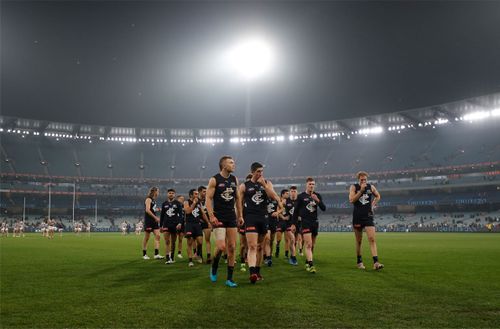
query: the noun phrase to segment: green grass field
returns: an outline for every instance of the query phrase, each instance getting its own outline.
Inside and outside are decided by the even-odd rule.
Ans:
[[[209,266],[197,264],[188,269],[186,257],[172,265],[165,265],[163,261],[142,260],[140,250],[141,237],[94,233],[90,237],[68,234],[51,240],[31,233],[24,238],[1,238],[1,328],[38,327],[62,328],[87,327],[135,328],[140,327],[299,327],[500,327],[500,234],[443,234],[379,233],[378,238],[380,260],[387,266],[382,272],[356,270],[355,264],[353,235],[345,233],[323,233],[319,236],[315,258],[318,273],[310,274],[304,270],[303,258],[299,257],[300,266],[292,267],[282,259],[274,260],[274,267],[261,270],[265,280],[251,286],[246,274],[236,270],[235,279],[240,285],[236,290],[223,286],[226,269],[222,263],[217,284],[208,281]],[[364,254],[365,264],[371,265],[368,247],[365,239]]]

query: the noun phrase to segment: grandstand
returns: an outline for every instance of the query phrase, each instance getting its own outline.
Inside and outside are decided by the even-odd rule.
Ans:
[[[277,190],[293,185],[302,186],[307,175],[315,177],[328,209],[322,218],[322,230],[349,231],[350,204],[346,201],[348,188],[354,181],[354,173],[362,169],[371,173],[370,179],[384,195],[379,208],[378,226],[384,230],[482,230],[489,221],[497,224],[493,229],[498,230],[500,199],[499,169],[500,165],[499,93],[438,106],[362,118],[276,127],[217,129],[173,129],[105,127],[41,121],[0,116],[1,150],[1,206],[5,220],[25,215],[34,226],[48,211],[48,186],[51,188],[51,213],[57,216],[64,227],[71,227],[73,221],[72,208],[75,195],[75,220],[92,221],[98,230],[118,230],[118,220],[134,223],[142,216],[143,199],[150,185],[158,185],[164,191],[172,186],[182,195],[191,188],[206,184],[209,177],[218,171],[217,165],[220,155],[231,154],[237,161],[237,176],[244,177],[251,162],[259,161],[265,164],[266,176],[272,179]],[[449,221],[456,216],[468,219]],[[483,219],[477,223],[474,218]]]

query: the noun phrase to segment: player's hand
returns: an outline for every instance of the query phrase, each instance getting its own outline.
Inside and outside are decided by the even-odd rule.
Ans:
[[[290,227],[291,228],[291,232],[294,233],[296,232],[296,227],[293,223]]]
[[[238,219],[238,223],[240,227],[243,227],[244,223],[244,221],[243,217],[239,217]]]
[[[366,184],[365,182],[360,185],[360,189],[363,193],[364,192],[367,186],[367,182]]]
[[[218,219],[214,216],[216,215],[213,215],[209,217],[210,221],[211,222],[213,226],[217,226],[219,223]]]
[[[272,213],[271,216],[277,218],[279,215],[280,214],[276,211]]]
[[[156,217],[155,216],[155,220],[158,224],[160,222],[160,218]]]
[[[264,186],[266,185],[266,181],[264,177],[265,176],[261,176],[257,181],[257,183],[259,183]]]
[[[372,205],[372,212],[376,211],[374,210],[378,208],[378,207],[377,203],[373,202]]]
[[[313,192],[311,196],[311,197],[315,202],[319,203],[320,201],[317,195]]]
[[[194,204],[197,204],[199,202],[198,198],[194,198],[193,201]]]
[[[177,224],[176,229],[179,230],[181,229],[182,225],[181,224]]]

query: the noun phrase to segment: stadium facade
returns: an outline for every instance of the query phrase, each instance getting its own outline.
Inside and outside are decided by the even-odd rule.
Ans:
[[[252,161],[265,163],[266,176],[273,180],[277,190],[293,185],[302,186],[306,176],[316,177],[318,190],[325,195],[328,211],[323,217],[324,223],[347,225],[350,207],[347,201],[347,189],[354,181],[354,173],[360,170],[368,171],[383,196],[379,212],[397,219],[396,214],[410,214],[418,219],[418,214],[476,212],[495,214],[500,210],[500,93],[434,106],[360,118],[269,127],[196,129],[125,127],[112,127],[8,117],[0,117],[1,155],[1,205],[4,219],[19,217],[27,212],[39,219],[47,215],[49,207],[52,214],[73,220],[76,207],[76,217],[92,216],[97,206],[100,215],[112,217],[129,216],[137,220],[142,214],[142,202],[148,188],[156,184],[165,191],[171,186],[183,195],[191,188],[206,184],[209,177],[218,171],[218,159],[224,154],[231,154],[237,161],[237,176],[244,178]]]

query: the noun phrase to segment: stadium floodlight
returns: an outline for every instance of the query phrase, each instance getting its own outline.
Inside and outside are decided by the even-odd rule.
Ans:
[[[356,132],[357,133],[361,134],[367,136],[365,135],[374,134],[379,134],[383,132],[384,130],[382,127],[379,126],[375,127],[362,129]]]
[[[230,68],[245,80],[248,81],[252,81],[268,73],[273,67],[275,60],[275,54],[273,49],[269,42],[262,38],[258,37],[250,37],[239,42],[228,50],[226,54],[226,60]]]
[[[491,116],[497,117],[495,116],[500,116],[500,108],[498,108],[491,111]]]
[[[239,143],[240,141],[241,140],[237,137],[233,137],[231,138],[230,139],[230,143]]]
[[[489,117],[490,116],[490,112],[486,111],[476,111],[478,112],[474,112],[464,115],[462,120],[469,121],[473,122],[471,121],[481,120]]]

